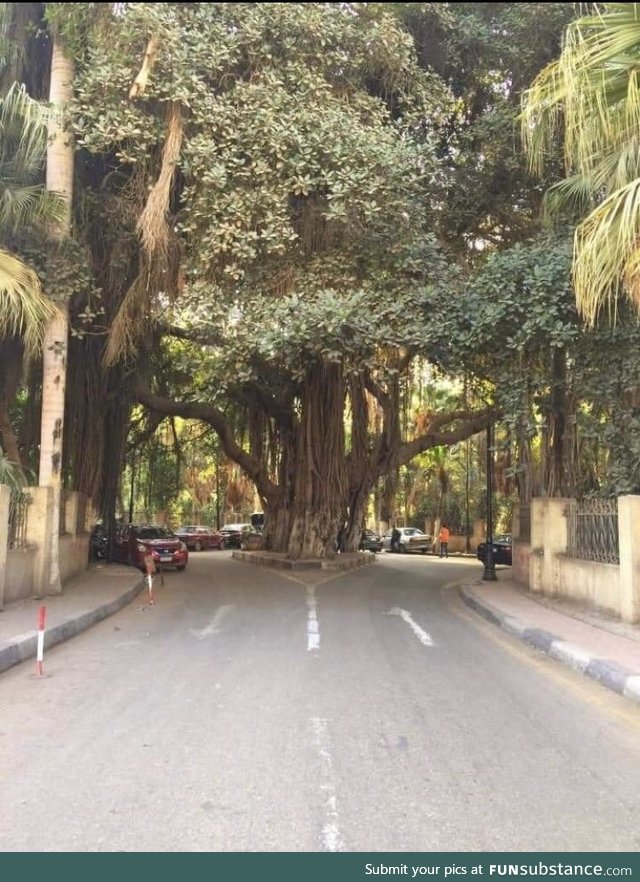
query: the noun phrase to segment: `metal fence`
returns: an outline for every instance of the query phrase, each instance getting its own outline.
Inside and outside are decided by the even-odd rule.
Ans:
[[[567,511],[568,543],[568,553],[571,557],[604,563],[619,564],[618,508],[617,499],[595,499],[574,500],[569,503]]]
[[[26,548],[28,544],[27,539],[27,526],[29,507],[32,500],[31,496],[25,491],[16,490],[11,492],[9,506],[8,535],[8,549]]]

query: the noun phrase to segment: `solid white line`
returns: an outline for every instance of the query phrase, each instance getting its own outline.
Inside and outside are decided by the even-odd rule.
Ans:
[[[317,605],[315,593],[315,587],[311,586],[307,586],[306,592],[307,614],[307,651],[319,650],[320,640],[319,625],[317,615]]]
[[[434,646],[433,641],[430,635],[419,626],[413,619],[408,611],[396,607],[387,612],[388,615],[396,615],[403,619],[411,628],[420,641],[426,646]]]
[[[201,640],[209,636],[219,632],[219,627],[223,619],[234,607],[234,605],[224,605],[219,608],[214,616],[207,626],[204,629],[200,630],[191,629],[191,634]]]
[[[325,798],[324,805],[325,819],[320,836],[324,850],[331,852],[343,851],[344,846],[339,827],[339,816],[337,800],[335,789],[335,779],[331,749],[331,743],[326,719],[314,717],[311,720],[314,736],[314,740],[321,762],[321,779],[320,790]]]

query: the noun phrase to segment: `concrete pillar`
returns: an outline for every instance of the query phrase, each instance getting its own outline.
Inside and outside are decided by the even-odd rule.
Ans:
[[[544,555],[545,551],[544,545],[545,539],[544,533],[545,513],[545,498],[532,498],[531,503],[531,550],[529,566],[529,585],[532,592],[543,593]]]
[[[34,561],[34,573],[33,596],[38,598],[44,596],[47,592],[49,587],[50,567],[50,558],[49,553],[51,532],[53,527],[53,488],[47,487],[34,487],[27,490],[32,498],[27,525],[27,542],[36,547],[36,555]]]
[[[9,506],[10,498],[10,490],[8,486],[0,484],[0,611],[4,608],[5,589],[7,568],[8,536]]]
[[[512,513],[511,530],[512,539],[516,540],[520,538],[520,507],[517,501],[514,505]]]
[[[484,520],[478,519],[473,522],[473,531],[471,539],[471,549],[474,554],[479,544],[485,541],[486,537],[486,524]]]
[[[631,623],[640,622],[640,496],[634,495],[626,495],[618,498],[618,521],[620,564],[620,616],[623,621]]]
[[[98,518],[98,512],[90,499],[85,497],[84,520],[82,531],[86,533],[91,533],[95,525]]]
[[[64,513],[65,517],[64,532],[75,536],[78,532],[78,521],[80,501],[80,494],[76,491],[66,491],[66,500]]]
[[[566,513],[571,500],[567,498],[554,498],[545,499],[545,520],[544,524],[545,536],[544,573],[545,593],[555,595],[559,593],[562,582],[560,555],[566,555],[568,544],[568,525]]]
[[[531,502],[531,547],[529,584],[532,591],[548,595],[559,594],[561,583],[561,572],[559,556],[567,553],[567,519],[565,515],[567,507],[571,500],[563,498],[534,498]]]

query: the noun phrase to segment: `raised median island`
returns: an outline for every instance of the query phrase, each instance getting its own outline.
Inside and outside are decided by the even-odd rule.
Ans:
[[[314,570],[333,570],[337,571],[354,569],[358,567],[374,564],[377,555],[369,552],[345,553],[330,559],[292,559],[281,553],[258,551],[252,551],[234,550],[232,554],[233,559],[251,563],[256,565],[291,571]]]

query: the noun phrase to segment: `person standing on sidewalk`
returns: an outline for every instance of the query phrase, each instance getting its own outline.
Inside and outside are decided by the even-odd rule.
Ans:
[[[450,537],[450,532],[448,526],[445,524],[443,524],[439,532],[439,538],[440,550],[439,554],[440,558],[444,557],[448,558],[448,545]]]

